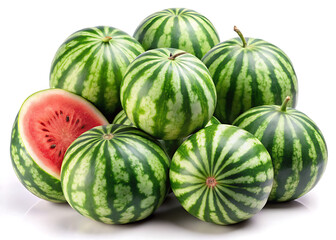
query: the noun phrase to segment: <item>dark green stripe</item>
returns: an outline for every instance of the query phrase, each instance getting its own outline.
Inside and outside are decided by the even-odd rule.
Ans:
[[[213,27],[209,22],[210,21],[205,21],[206,18],[201,16],[202,15],[198,15],[196,16],[190,15],[189,17],[193,19],[198,25],[202,30],[203,36],[207,37],[206,38],[207,43],[209,44],[210,48],[214,46],[219,41],[214,42],[214,40],[208,31],[204,26],[205,23],[211,30],[215,31]],[[199,21],[202,19],[204,21]],[[220,39],[215,39],[218,40]]]
[[[270,90],[273,95],[273,102],[278,105],[281,105],[283,101],[282,97],[283,93],[282,88],[279,83],[276,73],[275,74],[276,69],[272,63],[264,54],[260,52],[256,52],[258,56],[262,59],[266,66],[269,72],[268,75],[271,80],[271,85]]]
[[[174,48],[178,49],[179,47],[179,38],[181,34],[180,26],[179,22],[180,22],[178,17],[176,17],[178,16],[174,17],[173,30],[172,34],[170,35],[171,39],[171,47]]]
[[[161,95],[155,102],[155,109],[159,109],[160,110],[160,114],[156,114],[153,118],[154,123],[155,125],[153,129],[154,129],[154,134],[152,135],[158,136],[162,136],[166,135],[164,126],[171,121],[167,118],[167,114],[169,111],[167,104],[167,101],[171,100],[174,104],[176,102],[176,98],[173,85],[172,83],[173,79],[173,69],[172,62],[170,62],[166,71]],[[162,99],[166,99],[163,102]]]
[[[135,61],[134,64],[130,65],[131,66],[128,70],[124,77],[124,79],[126,79],[128,75],[128,73],[133,73],[131,72],[135,70],[134,69],[138,70],[134,76],[132,76],[132,81],[130,81],[123,91],[123,96],[127,96],[130,95],[130,91],[133,89],[133,85],[138,81],[136,80],[142,77],[144,72],[145,72],[153,67],[158,65],[159,61],[151,61],[152,63],[145,66],[141,68],[137,69],[139,65],[143,64],[144,61]],[[126,103],[126,98],[124,97],[123,99],[122,106],[125,107]]]
[[[294,80],[292,76],[295,76],[295,72],[291,64],[290,63],[291,69],[287,69],[287,68],[282,62],[279,58],[279,57],[274,54],[274,52],[275,52],[281,56],[283,60],[283,61],[288,62],[289,60],[287,56],[285,55],[279,50],[274,46],[275,47],[274,49],[270,49],[269,51],[264,48],[263,49],[264,51],[268,53],[275,59],[277,59],[278,64],[280,65],[281,69],[285,74],[286,76],[290,81],[291,87],[290,86],[292,106],[294,107],[296,104],[297,98],[296,93],[296,89],[294,85]],[[281,105],[282,102],[276,102],[275,104]]]
[[[162,21],[162,16],[158,15],[155,15],[151,18],[150,18],[143,22],[143,24],[139,26],[136,30],[134,34],[134,36],[142,45],[143,43],[144,37],[145,37],[149,29],[158,21]],[[143,44],[143,48],[144,47],[146,51],[149,48],[146,48]],[[146,28],[145,26],[144,28],[144,24],[147,24]],[[139,31],[141,31],[139,35],[138,34]]]
[[[237,80],[242,68],[243,61],[244,57],[244,51],[242,51],[236,56],[236,61],[234,65],[233,71],[230,77],[230,85],[228,91],[226,95],[225,107],[224,111],[221,111],[225,114],[223,117],[230,122],[234,122],[233,121],[235,117],[231,114],[234,103],[233,102],[235,93],[237,86]],[[239,110],[242,111],[242,109]],[[219,92],[218,95],[220,94]],[[225,123],[227,122],[222,122]]]
[[[200,79],[202,79],[204,83],[208,83],[205,80],[204,76],[201,72],[197,70],[197,67],[193,68],[192,72],[190,70],[186,68],[185,68],[182,63],[179,67],[184,68],[183,71],[184,72],[188,73],[188,81],[189,79],[191,89],[189,89],[189,91],[195,93],[195,94],[198,98],[198,102],[200,103],[203,114],[201,115],[205,116],[209,116],[208,102],[208,98],[205,94],[203,86],[200,84],[199,80]],[[216,101],[216,96],[214,91],[211,91],[211,89],[209,85],[205,85],[207,86],[213,100],[214,100],[214,104]],[[208,122],[209,120],[208,118],[204,118],[202,126],[204,127]],[[197,74],[199,78],[198,80],[195,76],[195,75],[191,73],[195,73]]]
[[[203,56],[203,54],[201,50],[202,48],[196,34],[192,34],[196,31],[190,23],[188,19],[188,17],[185,17],[181,16],[181,19],[183,19],[185,24],[187,27],[188,31],[186,31],[186,33],[189,37],[188,36],[188,40],[189,38],[192,44],[193,52],[190,53],[194,53],[195,56],[199,58],[202,58]]]
[[[97,53],[101,51],[102,45],[100,44],[95,48],[87,59],[83,68],[82,67],[82,71],[78,73],[77,78],[76,80],[72,80],[76,82],[76,83],[74,87],[76,93],[80,95],[82,95],[82,91],[84,90],[84,83],[88,78],[90,74],[90,72],[95,69],[92,69],[92,68],[94,64],[97,59]],[[63,77],[67,77],[67,74],[63,74],[59,81],[63,82],[62,76]],[[75,60],[74,62],[78,64],[79,63]],[[104,85],[106,84],[102,82],[103,86]]]
[[[99,142],[95,147],[89,148],[88,149],[92,154],[89,162],[90,166],[88,168],[88,173],[86,174],[84,186],[86,187],[77,187],[76,191],[81,191],[85,192],[86,196],[85,202],[83,205],[78,207],[82,207],[88,211],[89,216],[93,218],[94,219],[99,220],[99,216],[95,212],[96,207],[99,207],[94,200],[94,189],[93,185],[95,180],[97,179],[96,176],[96,165],[102,163],[100,163],[98,158],[97,157],[103,142]],[[72,191],[70,187],[68,189],[68,193],[69,193],[73,192]],[[76,173],[72,175],[75,178],[77,174]],[[80,163],[81,161],[80,160],[76,163]],[[87,154],[83,154],[84,157]],[[68,181],[71,183],[74,181]],[[68,185],[72,187],[74,186],[70,185]]]
[[[191,102],[188,89],[187,88],[185,85],[186,81],[187,81],[184,77],[182,71],[181,72],[180,68],[176,68],[178,72],[178,76],[180,77],[180,90],[182,97],[183,95],[182,101],[182,105],[181,109],[185,110],[184,111],[184,115],[185,117],[183,125],[182,124],[181,129],[189,129],[190,122],[185,120],[188,120],[185,118],[190,118],[190,117],[192,113],[191,106],[189,103]],[[184,135],[183,133],[185,132],[181,131],[180,134]],[[184,137],[186,136],[179,136],[176,138]]]
[[[168,17],[167,17],[163,19],[162,17],[161,21],[162,20],[161,24],[157,27],[152,41],[150,46],[146,49],[153,49],[158,48],[158,43],[161,36],[164,35],[165,30],[167,22],[170,18]]]
[[[154,71],[153,69],[151,76],[148,77],[141,87],[141,88],[138,92],[137,96],[137,100],[135,104],[134,111],[141,111],[140,105],[142,98],[146,97],[154,84],[154,80],[159,74],[163,67],[167,64],[166,62],[162,62],[159,66],[158,65]],[[139,123],[139,114],[133,114],[133,122],[136,126],[140,126]],[[132,79],[132,81],[134,84],[139,76],[140,78],[143,74],[143,71],[139,71]],[[132,84],[129,84],[128,86],[130,90]],[[128,92],[124,91],[124,94],[128,95]],[[148,63],[147,67],[149,65]]]

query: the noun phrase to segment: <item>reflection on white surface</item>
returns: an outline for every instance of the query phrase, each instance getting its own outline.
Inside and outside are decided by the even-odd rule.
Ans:
[[[301,211],[300,215],[305,215],[309,213],[309,209],[298,201],[294,201],[282,204],[267,204],[262,211],[252,218],[241,223],[229,226],[221,226],[201,221],[186,212],[171,193],[162,205],[153,215],[146,219],[139,222],[123,225],[108,225],[103,223],[97,222],[82,216],[74,210],[67,204],[57,204],[48,202],[43,200],[39,200],[30,207],[23,217],[23,223],[32,230],[40,233],[51,234],[56,238],[61,236],[66,237],[92,238],[93,237],[114,237],[114,239],[123,239],[132,236],[147,236],[146,239],[153,239],[164,238],[168,236],[175,237],[179,234],[183,234],[195,238],[209,236],[216,238],[221,238],[224,236],[231,236],[245,232],[261,230],[268,226],[276,225],[282,221],[291,221],[290,216]]]

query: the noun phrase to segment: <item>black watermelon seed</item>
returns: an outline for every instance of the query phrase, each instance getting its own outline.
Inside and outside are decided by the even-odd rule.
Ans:
[[[66,116],[66,122],[69,122],[70,118],[69,120],[69,116]]]
[[[49,147],[52,149],[54,149],[56,146],[56,144],[53,144]]]

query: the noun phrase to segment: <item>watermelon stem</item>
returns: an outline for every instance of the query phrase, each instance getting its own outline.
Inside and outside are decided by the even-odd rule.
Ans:
[[[180,52],[174,55],[170,54],[170,57],[167,59],[171,60],[175,60],[175,58],[182,55],[188,53],[186,52]]]
[[[244,49],[247,45],[246,41],[243,35],[239,29],[235,26],[234,25],[234,30],[239,36],[243,43],[243,44]]]
[[[103,42],[107,43],[113,38],[109,36],[105,36],[102,40]]]
[[[288,103],[291,98],[288,96],[287,96],[282,104],[280,109],[282,112],[286,112],[287,106]]]

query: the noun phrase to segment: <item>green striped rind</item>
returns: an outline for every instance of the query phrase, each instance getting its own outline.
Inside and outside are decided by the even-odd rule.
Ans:
[[[265,148],[258,139],[246,131],[233,126],[220,124],[207,127],[194,134],[179,147],[172,160],[170,170],[170,181],[173,192],[184,208],[190,213],[201,220],[218,224],[225,225],[236,223],[249,218],[262,209],[266,202],[272,187],[273,177],[273,170],[270,156]],[[217,185],[212,188],[205,184],[208,177],[215,177]]]
[[[134,60],[136,56],[145,51],[142,47],[133,37],[120,30],[112,27],[102,26],[83,29],[69,36],[59,48],[52,63],[50,75],[50,87],[55,88],[62,88],[77,94],[92,102],[109,120],[112,120],[116,113],[120,110],[119,91],[120,85],[126,69],[130,62]],[[109,41],[104,42],[105,36],[112,37]]]
[[[183,142],[186,139],[184,138],[180,139],[174,140],[158,140],[171,158],[172,158],[174,154],[178,148]],[[133,126],[132,122],[129,120],[124,110],[121,110],[116,116],[112,123],[115,124],[121,124],[131,126]],[[216,124],[220,124],[219,120],[212,116],[210,120],[205,127],[210,126]]]
[[[191,54],[186,54],[178,56],[175,60],[168,59],[170,55],[182,52],[181,50],[165,48],[161,48],[148,51],[142,54],[131,63],[128,68],[121,86],[121,103],[128,117],[135,126],[157,138],[167,140],[171,140],[183,138],[205,126],[212,116],[216,105],[216,90],[213,82],[206,67],[201,61]]]
[[[124,125],[133,126],[132,122],[129,119],[126,114],[124,110],[121,110],[116,116],[113,121],[112,123],[115,124],[120,124]],[[210,126],[216,124],[221,124],[221,123],[218,119],[213,116],[212,116],[208,123],[207,123],[205,127]]]
[[[115,124],[96,127],[84,133],[71,144],[65,155],[61,171],[61,181],[65,197],[71,206],[81,214],[95,220],[110,224],[122,224],[141,220],[150,215],[163,202],[168,190],[168,175],[169,159],[165,152],[156,142],[153,138],[141,131],[133,127]]]
[[[133,126],[132,122],[129,119],[126,114],[124,110],[121,110],[116,116],[112,122],[112,124],[120,124],[124,125]]]
[[[13,168],[18,178],[25,188],[38,197],[49,201],[56,202],[66,202],[62,192],[60,180],[51,175],[38,166],[27,151],[24,144],[19,132],[18,127],[18,116],[17,116],[12,129],[10,151]]]
[[[327,163],[327,149],[325,141],[321,132],[313,121],[301,112],[288,107],[286,112],[281,112],[279,106],[259,106],[251,109],[237,118],[233,124],[242,128],[254,134],[265,146],[269,152],[272,158],[274,169],[274,184],[269,199],[271,201],[287,201],[295,199],[305,194],[315,186],[321,177]]]
[[[169,140],[162,140],[158,139],[159,142],[166,151],[170,157],[171,159],[177,149],[182,143],[184,140],[185,139]],[[115,124],[121,124],[130,126],[134,126],[127,116],[124,110],[123,110],[119,112],[115,118],[112,123]]]
[[[277,47],[267,42],[260,39],[246,38],[247,46],[243,48],[240,38],[235,38],[218,44],[205,55],[202,60],[208,68],[216,86],[218,101],[214,115],[223,123],[232,123],[236,117],[247,110],[255,106],[276,104],[280,105],[285,97],[290,96],[293,98],[288,105],[295,107],[297,100],[297,79],[292,64],[286,54]]]
[[[221,124],[221,123],[216,117],[212,116],[210,120],[206,125],[205,127],[206,127],[217,124]]]
[[[137,28],[134,34],[134,36],[142,45],[146,50],[158,48],[174,48],[184,50],[192,54],[201,59],[212,47],[219,43],[219,37],[213,25],[207,18],[195,11],[183,8],[170,8],[155,13],[149,16],[145,19],[142,22]]]

